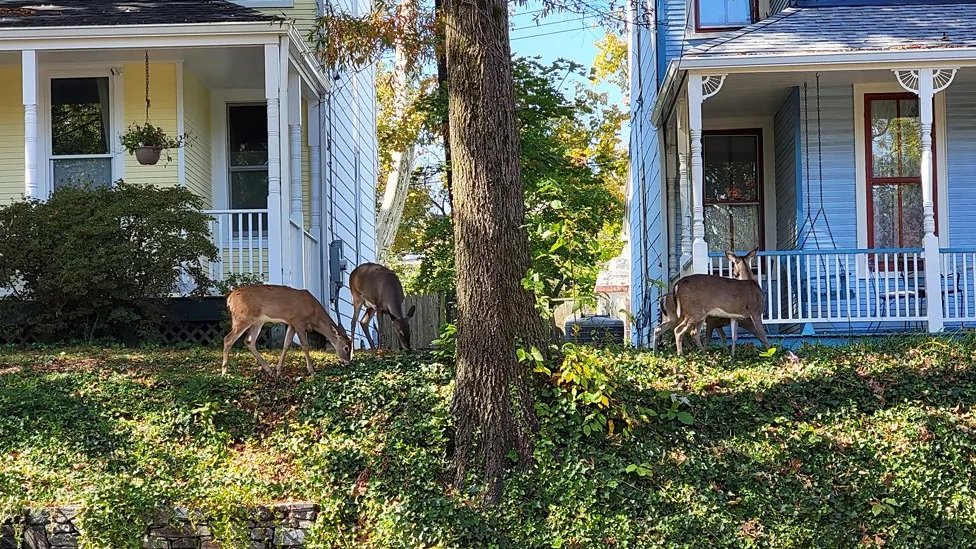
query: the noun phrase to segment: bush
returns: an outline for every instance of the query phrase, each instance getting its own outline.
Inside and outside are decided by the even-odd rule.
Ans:
[[[0,208],[0,285],[11,294],[0,302],[9,317],[12,311],[27,316],[32,329],[44,340],[94,339],[104,337],[129,340],[142,328],[158,319],[160,300],[176,291],[181,272],[185,272],[200,290],[208,290],[212,284],[205,272],[204,262],[216,260],[217,251],[210,239],[207,216],[201,212],[202,200],[184,187],[160,188],[127,184],[121,181],[112,189],[61,188],[46,203],[34,200],[14,203]]]

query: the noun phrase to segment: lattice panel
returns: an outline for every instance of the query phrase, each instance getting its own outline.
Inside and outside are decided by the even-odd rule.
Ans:
[[[219,321],[182,321],[163,323],[160,328],[160,342],[165,345],[178,344],[189,344],[209,346],[221,346],[229,326]],[[266,326],[259,337],[257,342],[258,346],[265,346],[269,344],[270,326]],[[242,337],[239,344],[243,344],[244,337]]]

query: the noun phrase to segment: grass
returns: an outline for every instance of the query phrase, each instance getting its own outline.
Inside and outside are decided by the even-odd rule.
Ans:
[[[916,338],[843,348],[806,347],[796,351],[798,360],[743,351],[736,361],[717,351],[684,359],[623,350],[585,353],[584,381],[562,379],[557,391],[539,375],[541,429],[533,468],[511,473],[503,503],[488,510],[476,504],[475,487],[458,492],[442,481],[452,368],[431,355],[367,357],[343,367],[326,354],[313,354],[317,375],[308,378],[300,353],[292,353],[284,380],[264,379],[248,352],[236,351],[230,376],[219,376],[219,353],[210,349],[130,350],[115,348],[0,348],[0,516],[13,516],[25,507],[81,503],[88,544],[97,547],[136,546],[142,532],[138,521],[162,504],[189,504],[214,515],[218,534],[234,546],[235,522],[245,506],[297,498],[319,502],[323,511],[309,546],[430,547],[976,547],[976,339]],[[629,435],[583,426],[624,415],[636,420]],[[579,397],[594,392],[608,396],[608,406]]]

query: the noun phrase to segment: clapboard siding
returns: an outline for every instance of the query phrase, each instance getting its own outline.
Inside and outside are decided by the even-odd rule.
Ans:
[[[211,146],[211,94],[204,84],[190,71],[183,71],[183,93],[185,130],[190,137],[190,141],[184,149],[186,181],[187,187],[204,199],[207,207],[213,207],[212,161]]]
[[[976,218],[973,214],[976,210],[976,165],[973,161],[976,157],[976,86],[966,81],[952,84],[946,91],[946,104],[947,172],[948,180],[947,195],[949,215],[949,237],[951,246],[976,246]]]
[[[800,149],[799,90],[795,87],[778,110],[774,118],[775,176],[776,181],[777,249],[791,249],[796,245],[797,217],[797,172]]]
[[[171,62],[159,63],[151,62],[149,66],[151,107],[149,113],[152,123],[163,128],[168,135],[173,136],[177,135],[177,123],[178,117],[176,64]],[[127,182],[165,186],[174,186],[178,184],[178,175],[177,150],[164,151],[158,164],[151,166],[140,165],[134,155],[125,154],[125,178]],[[132,123],[144,123],[146,118],[145,75],[145,63],[126,63],[123,67],[124,104],[123,102],[125,128]],[[166,157],[168,152],[173,161],[167,161]]]
[[[809,109],[804,109],[802,94],[800,106],[801,138],[804,130],[808,135],[802,139],[804,144],[809,137],[810,150],[804,150],[802,156],[804,168],[801,177],[809,173],[812,196],[802,197],[799,239],[805,249],[850,248],[857,248],[857,214],[856,207],[854,123],[853,116],[853,87],[843,86],[825,87],[821,88],[821,121],[822,149],[818,155],[817,116],[815,90],[811,85],[809,92]],[[815,226],[810,226],[806,219],[815,217],[820,205],[819,185],[821,168],[823,180],[823,202],[826,215],[822,215]],[[810,118],[809,124],[805,124],[807,110]]]
[[[0,134],[3,138],[0,142],[0,206],[22,198],[25,190],[24,176],[25,170],[24,147],[25,114],[24,114],[21,85],[21,69],[19,65],[0,66]]]

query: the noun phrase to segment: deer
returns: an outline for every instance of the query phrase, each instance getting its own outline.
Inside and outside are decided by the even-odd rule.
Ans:
[[[731,262],[733,279],[714,275],[696,274],[683,277],[675,284],[674,291],[678,320],[675,332],[677,353],[680,357],[683,352],[682,339],[689,330],[696,328],[692,333],[694,342],[700,349],[704,350],[700,335],[697,329],[706,318],[711,317],[727,318],[731,324],[732,342],[732,356],[735,356],[738,323],[746,321],[751,322],[754,334],[759,338],[764,347],[769,347],[762,322],[762,315],[764,299],[762,289],[751,271],[751,259],[757,254],[758,248],[741,257],[727,250],[726,257]]]
[[[656,353],[657,344],[661,336],[665,333],[674,329],[678,322],[677,306],[673,292],[669,292],[662,295],[660,299],[660,308],[662,315],[661,321],[654,329],[651,342],[652,348],[652,352]],[[721,338],[723,347],[728,345],[723,327],[730,324],[729,319],[721,317],[708,316],[705,322],[705,339],[711,339],[715,329],[719,329],[719,333]],[[752,322],[748,319],[744,319],[740,324],[748,330],[754,333]]]
[[[353,303],[353,312],[351,326],[352,339],[355,340],[356,325],[360,310],[365,305],[366,309],[363,317],[359,322],[372,350],[377,348],[370,333],[369,326],[370,322],[375,315],[387,314],[391,319],[400,344],[407,351],[411,351],[409,321],[414,315],[416,307],[412,306],[404,313],[404,294],[401,282],[395,273],[385,266],[374,263],[365,263],[356,267],[350,275],[349,282]]]
[[[340,359],[347,364],[351,361],[352,342],[342,327],[335,323],[318,300],[307,290],[277,285],[249,285],[236,288],[227,295],[227,305],[232,323],[231,331],[224,337],[222,375],[226,374],[230,349],[244,333],[249,332],[245,343],[264,371],[272,375],[271,367],[256,349],[257,340],[265,323],[283,323],[287,325],[283,348],[277,364],[276,374],[280,377],[287,350],[296,334],[303,351],[309,375],[314,374],[308,349],[307,331],[312,330],[326,337],[333,345]]]

